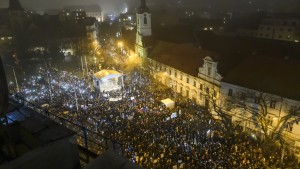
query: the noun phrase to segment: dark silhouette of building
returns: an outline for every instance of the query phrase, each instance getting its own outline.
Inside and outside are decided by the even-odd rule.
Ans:
[[[9,3],[8,11],[9,21],[11,29],[15,32],[24,30],[25,23],[26,19],[24,8],[21,5],[18,0],[10,0]]]

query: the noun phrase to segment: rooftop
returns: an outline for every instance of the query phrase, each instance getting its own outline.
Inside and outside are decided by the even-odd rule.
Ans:
[[[300,71],[300,60],[287,58],[275,58],[258,55],[250,56],[246,58],[241,62],[235,66],[226,74],[222,80],[223,82],[227,82],[236,85],[242,86],[264,92],[286,97],[287,98],[296,100],[300,100],[300,79],[297,78]]]
[[[178,44],[162,41],[156,41],[158,42],[154,45],[149,57],[157,61],[182,71],[183,72],[191,75],[197,77],[198,75],[198,69],[203,66],[203,61],[206,56],[211,56],[209,57],[215,58],[216,56],[217,55],[212,52],[208,51],[197,48],[196,48],[192,45],[182,44]]]
[[[8,9],[11,10],[19,10],[23,11],[24,10],[19,1],[20,0],[11,0],[9,1],[9,5]]]

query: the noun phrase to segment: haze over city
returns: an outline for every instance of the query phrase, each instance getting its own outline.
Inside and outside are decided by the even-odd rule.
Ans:
[[[0,168],[11,169],[161,169],[272,169],[276,168],[300,169],[300,9],[300,0],[0,0]]]
[[[150,6],[155,8],[159,8],[162,6],[170,7],[189,8],[199,9],[206,10],[214,10],[229,11],[246,11],[265,10],[269,10],[279,12],[287,12],[300,11],[299,2],[298,0],[225,0],[227,1],[221,0],[152,0],[146,3]],[[128,6],[128,8],[136,8],[136,4],[140,2],[137,0],[83,0],[85,1],[79,0],[20,0],[20,2],[24,8],[41,12],[51,9],[61,8],[67,5],[76,5],[97,4],[102,8],[104,13],[117,13],[121,11],[124,6]],[[0,3],[0,8],[7,7],[8,5],[8,1],[2,0]]]

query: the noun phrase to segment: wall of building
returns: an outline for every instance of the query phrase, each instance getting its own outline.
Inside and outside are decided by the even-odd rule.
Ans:
[[[247,130],[248,129],[253,131],[262,132],[255,124],[252,118],[252,114],[244,109],[240,108],[230,108],[230,104],[227,103],[226,100],[234,97],[238,99],[242,99],[241,96],[243,92],[245,95],[245,104],[250,108],[254,110],[260,111],[261,107],[256,99],[260,92],[258,91],[239,86],[232,84],[221,82],[221,89],[220,94],[222,99],[221,103],[221,107],[224,107],[227,111],[228,114],[232,116],[232,121]],[[270,119],[270,130],[278,124],[278,120],[287,115],[291,111],[298,108],[300,102],[295,100],[290,99],[267,93],[264,93],[268,107],[267,106],[268,115],[267,119]],[[290,141],[292,145],[293,145],[300,141],[300,123],[293,121],[286,127],[283,133],[284,137]],[[272,101],[275,101],[275,104],[270,105]]]
[[[194,100],[199,104],[205,106],[209,101],[205,99],[208,94],[211,97],[218,98],[220,94],[218,94],[220,89],[219,85],[220,81],[213,81],[205,76],[205,78],[201,77],[196,77],[192,76],[174,68],[163,64],[154,60],[150,59],[152,74],[158,81],[171,88],[179,94],[188,98]]]
[[[257,31],[257,37],[260,38],[271,39],[288,41],[299,42],[300,38],[300,36],[298,33],[300,29],[300,21],[296,19],[266,19],[264,20],[263,20],[259,27]]]

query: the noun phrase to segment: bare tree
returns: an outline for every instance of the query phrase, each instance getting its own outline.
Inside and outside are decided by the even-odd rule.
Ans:
[[[211,112],[213,112],[213,115],[217,115],[219,117],[220,121],[224,126],[227,130],[227,134],[231,135],[235,133],[235,126],[232,122],[231,116],[226,112],[226,105],[224,104],[224,100],[219,97],[218,99],[217,96],[212,93],[212,94],[207,93],[205,96],[206,101],[205,106]]]
[[[272,95],[262,92],[246,91],[244,92],[238,92],[234,95],[226,99],[227,108],[231,113],[235,110],[242,111],[245,119],[252,123],[252,129],[257,131],[261,133],[263,137],[262,141],[263,145],[262,144],[264,154],[267,159],[273,155],[276,151],[283,150],[287,139],[287,137],[284,137],[286,131],[291,129],[293,124],[300,122],[300,109],[297,105],[292,106],[288,104],[287,100],[282,97]],[[250,113],[249,117],[245,116]]]

